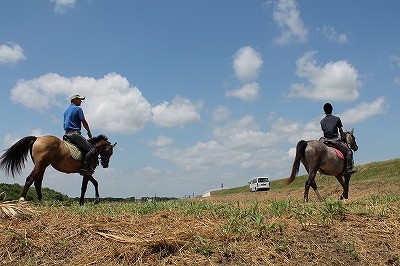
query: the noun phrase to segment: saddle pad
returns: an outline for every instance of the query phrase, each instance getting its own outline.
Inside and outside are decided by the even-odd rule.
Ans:
[[[330,149],[333,149],[339,158],[344,160],[344,156],[342,152],[337,149],[333,147],[330,147]]]
[[[81,152],[77,146],[66,141],[63,141],[69,150],[72,158],[76,160],[82,161],[83,160],[83,156]]]

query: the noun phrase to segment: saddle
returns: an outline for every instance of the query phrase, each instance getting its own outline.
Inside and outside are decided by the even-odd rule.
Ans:
[[[63,141],[65,145],[66,145],[70,152],[72,158],[79,161],[83,161],[84,157],[84,154],[82,150],[69,138],[65,135],[63,137]]]
[[[326,140],[322,142],[324,143],[324,144],[334,151],[339,158],[344,160],[345,159],[344,155],[341,151],[337,149],[332,141]]]

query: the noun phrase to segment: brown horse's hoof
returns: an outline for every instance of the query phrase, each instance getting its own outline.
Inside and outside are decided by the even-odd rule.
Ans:
[[[349,198],[345,198],[342,194],[339,199],[342,200],[347,200]]]

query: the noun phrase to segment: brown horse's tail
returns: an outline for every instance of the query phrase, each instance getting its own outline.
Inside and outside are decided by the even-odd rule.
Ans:
[[[21,173],[22,169],[25,165],[25,162],[27,159],[28,152],[31,151],[32,144],[36,141],[37,137],[33,136],[28,136],[21,139],[16,143],[4,152],[0,157],[0,168],[4,170],[7,175],[12,175],[13,177],[17,174]]]
[[[297,145],[296,150],[296,154],[295,159],[293,163],[291,176],[287,179],[285,183],[288,185],[292,183],[297,175],[299,170],[301,159],[301,158],[304,154],[305,148],[306,150],[307,142],[304,140],[300,140]]]

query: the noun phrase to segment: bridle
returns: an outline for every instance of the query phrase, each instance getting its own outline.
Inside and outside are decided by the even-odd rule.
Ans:
[[[352,132],[345,132],[346,136],[346,144],[348,148],[354,151],[357,151],[358,149],[358,147],[356,143],[356,139]],[[349,141],[348,136],[352,137],[351,138],[351,141]]]
[[[105,144],[101,143],[104,141],[101,141],[97,143],[96,142],[94,146],[96,150],[96,154],[98,154],[100,158],[101,166],[102,164],[103,168],[107,168],[108,167],[110,158],[113,153],[113,147],[117,144],[112,144],[109,142],[104,140]],[[98,165],[98,160],[97,163]]]

